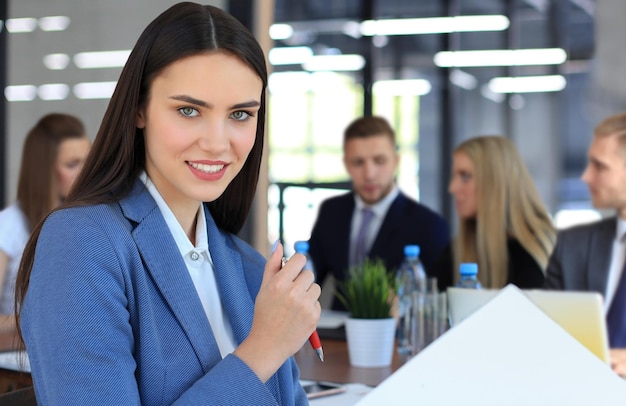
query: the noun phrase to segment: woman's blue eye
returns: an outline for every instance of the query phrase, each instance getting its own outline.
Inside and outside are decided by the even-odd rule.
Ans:
[[[235,120],[240,121],[244,121],[248,119],[248,118],[252,116],[248,113],[244,111],[236,111],[232,113],[232,116]]]
[[[190,107],[181,107],[183,108],[179,108],[178,110],[181,114],[182,115],[186,117],[193,117],[198,115],[198,111],[194,108]]]

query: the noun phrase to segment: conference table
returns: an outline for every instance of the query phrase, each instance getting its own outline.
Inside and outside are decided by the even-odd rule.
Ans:
[[[376,386],[388,377],[399,368],[407,361],[395,351],[393,357],[391,366],[385,367],[379,367],[369,368],[355,367],[350,365],[346,341],[337,339],[322,339],[322,343],[324,354],[324,362],[321,362],[312,348],[307,343],[295,356],[295,358],[300,370],[301,379],[317,381],[326,381],[342,383],[359,383],[371,386]]]
[[[314,351],[307,343],[295,356],[296,361],[300,370],[301,380],[326,381],[341,383],[357,383],[372,386],[376,386],[398,369],[406,361],[394,351],[392,364],[387,367],[366,368],[354,367],[350,365],[346,341],[337,339],[322,339],[325,361],[321,362]],[[0,366],[0,393],[4,393],[32,385],[31,374]],[[14,351],[17,347],[17,338],[12,334],[0,332],[0,353]]]

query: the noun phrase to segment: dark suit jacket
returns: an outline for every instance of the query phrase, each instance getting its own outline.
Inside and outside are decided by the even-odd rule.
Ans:
[[[549,261],[546,278],[546,287],[550,289],[589,291],[596,291],[604,296],[605,292],[611,259],[612,244],[616,231],[616,218],[612,217],[593,223],[574,227],[558,232],[557,243]]]
[[[447,223],[441,216],[425,206],[418,203],[401,192],[392,203],[384,219],[378,234],[368,254],[368,258],[382,258],[389,272],[395,272],[404,258],[404,246],[408,244],[416,244],[421,247],[420,258],[428,272],[449,241],[449,228]],[[310,253],[317,275],[317,280],[321,285],[328,274],[332,274],[337,281],[345,281],[349,264],[350,231],[355,202],[353,192],[325,200],[321,206],[311,234],[310,242]],[[335,297],[332,308],[338,310],[344,310],[342,305]]]

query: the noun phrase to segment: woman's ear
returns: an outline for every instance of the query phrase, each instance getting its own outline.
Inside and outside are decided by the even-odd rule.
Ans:
[[[144,109],[140,109],[137,114],[136,121],[136,127],[140,129],[146,128],[145,127],[145,113]]]

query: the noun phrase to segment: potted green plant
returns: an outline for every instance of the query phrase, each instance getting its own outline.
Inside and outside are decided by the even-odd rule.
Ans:
[[[350,361],[353,366],[364,367],[382,367],[391,365],[393,353],[396,322],[392,315],[395,296],[395,278],[389,274],[382,260],[378,259],[372,260],[366,259],[362,265],[350,268],[347,279],[343,282],[338,284],[336,295],[346,307],[349,313],[346,323],[346,337]]]
[[[364,319],[383,319],[391,317],[392,308],[395,295],[395,278],[388,273],[383,261],[379,259],[372,260],[367,257],[362,265],[351,268],[348,273],[348,278],[342,283],[338,283],[338,288],[336,294],[339,299],[349,311],[351,318]]]

